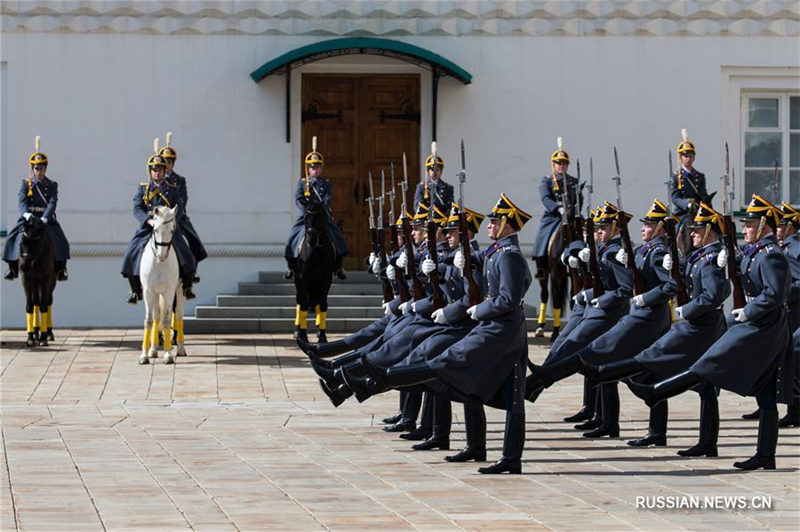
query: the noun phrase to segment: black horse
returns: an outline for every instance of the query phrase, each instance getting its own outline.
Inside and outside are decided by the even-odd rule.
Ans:
[[[318,342],[321,343],[327,342],[326,332],[327,298],[331,283],[336,261],[336,252],[326,226],[327,214],[323,206],[318,200],[309,198],[304,219],[304,234],[300,243],[294,278],[296,293],[296,302],[295,337],[308,342],[306,321],[309,310],[315,310]]]
[[[52,317],[51,313],[54,289],[56,284],[56,274],[54,258],[54,248],[46,226],[39,218],[32,215],[24,224],[20,248],[20,255],[19,259],[22,283],[26,297],[27,338],[26,347],[33,347],[37,345],[47,346],[49,340],[54,340],[52,328]]]
[[[569,277],[567,268],[560,260],[565,247],[563,235],[563,227],[559,226],[554,232],[548,243],[547,252],[547,267],[543,268],[544,274],[539,280],[540,288],[540,299],[541,303],[537,320],[538,326],[534,334],[537,337],[543,337],[546,320],[546,311],[548,303],[552,300],[552,306],[554,313],[554,319],[551,337],[551,343],[559,336],[562,313],[566,302],[567,286]]]

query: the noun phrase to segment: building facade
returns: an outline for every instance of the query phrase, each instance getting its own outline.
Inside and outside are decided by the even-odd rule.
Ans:
[[[696,167],[706,174],[710,190],[720,190],[728,142],[737,209],[746,204],[752,191],[800,205],[800,3],[786,0],[722,1],[367,1],[267,2],[7,1],[1,2],[0,69],[0,231],[9,229],[18,217],[16,194],[37,134],[50,160],[48,175],[60,183],[59,219],[72,244],[71,279],[56,288],[55,321],[60,326],[129,326],[141,323],[141,309],[124,305],[127,284],[119,274],[122,250],[136,228],[130,205],[136,186],[146,179],[145,164],[155,138],[171,130],[178,155],[176,170],[189,179],[189,214],[212,255],[201,264],[197,303],[211,303],[217,293],[234,291],[237,282],[256,278],[256,271],[282,268],[283,241],[295,217],[293,193],[311,137],[316,135],[338,198],[334,210],[357,256],[365,253],[368,172],[376,185],[382,168],[389,183],[389,162],[400,182],[403,151],[409,156],[409,180],[415,184],[434,135],[445,162],[445,181],[460,169],[459,141],[466,143],[466,205],[486,212],[503,191],[535,217],[520,239],[530,245],[542,210],[537,190],[559,135],[574,164],[580,159],[583,180],[589,180],[589,159],[593,162],[594,204],[615,199],[613,148],[619,150],[624,209],[640,214],[654,197],[665,198],[669,150],[674,150],[685,127],[698,150]],[[15,283],[2,282],[1,327],[24,325],[22,290]]]

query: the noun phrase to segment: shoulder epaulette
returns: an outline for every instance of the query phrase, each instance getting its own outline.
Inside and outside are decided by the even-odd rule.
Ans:
[[[147,186],[150,184],[147,182],[140,182],[140,186]]]

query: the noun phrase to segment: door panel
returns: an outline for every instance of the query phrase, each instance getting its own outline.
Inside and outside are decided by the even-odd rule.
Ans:
[[[409,210],[412,210],[413,188],[418,181],[420,120],[420,84],[418,75],[374,75],[304,74],[302,80],[302,131],[303,155],[310,151],[312,135],[318,137],[318,148],[325,158],[325,176],[334,183],[333,214],[344,233],[350,248],[350,257],[345,261],[348,268],[362,268],[363,260],[370,252],[367,198],[369,194],[368,174],[372,172],[375,195],[380,194],[380,171],[384,169],[386,193],[390,187],[390,163],[394,162],[397,188],[395,216],[400,214],[400,183],[402,179],[402,154],[404,149],[409,163]],[[384,211],[384,225],[390,223],[388,202]]]

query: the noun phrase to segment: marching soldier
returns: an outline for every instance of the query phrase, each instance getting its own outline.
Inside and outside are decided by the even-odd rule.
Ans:
[[[791,280],[788,261],[778,245],[774,233],[781,217],[779,209],[757,194],[754,194],[745,214],[743,231],[745,243],[741,264],[743,287],[750,300],[743,307],[734,309],[728,322],[729,328],[688,370],[653,385],[628,384],[632,391],[650,406],[694,387],[704,381],[742,395],[756,396],[760,413],[756,455],[747,460],[733,463],[735,467],[746,470],[775,469],[775,455],[778,433],[778,414],[776,398],[784,402],[791,399],[792,387],[790,336],[786,316],[785,303],[790,290]],[[727,252],[723,249],[717,257],[720,266],[727,263]],[[781,387],[778,391],[778,369],[781,373]],[[753,346],[758,346],[758,356],[754,356]]]
[[[567,173],[570,161],[568,153],[562,147],[562,137],[557,138],[557,148],[551,155],[551,174],[543,177],[539,187],[539,193],[544,209],[533,248],[533,258],[537,266],[536,279],[543,279],[547,269],[548,247],[550,239],[562,222],[562,195],[566,192],[568,201],[563,204],[574,206],[576,202],[576,195],[578,180]]]
[[[422,203],[430,204],[432,199],[433,205],[437,207],[440,211],[447,213],[454,199],[454,186],[443,181],[441,177],[444,167],[444,162],[441,156],[432,154],[425,159],[425,167],[427,174],[427,188],[424,180],[416,186],[414,198],[415,205]]]
[[[316,148],[316,137],[312,138],[312,151],[305,156],[305,177],[298,180],[295,192],[295,202],[298,212],[297,217],[288,237],[285,249],[285,257],[288,268],[284,276],[287,279],[292,279],[297,265],[297,254],[304,230],[304,219],[308,203],[311,196],[322,204],[327,215],[326,225],[331,239],[336,249],[335,275],[340,279],[344,281],[347,277],[342,265],[344,256],[348,254],[349,250],[342,231],[334,221],[331,211],[333,198],[332,190],[333,183],[322,176],[324,163],[323,155]]]
[[[793,338],[800,338],[800,235],[797,230],[800,226],[800,212],[785,202],[782,205],[782,218],[777,231],[777,238],[789,261],[792,280],[792,286],[787,302],[787,315],[790,331],[794,334]],[[798,395],[800,391],[800,347],[793,341],[793,347],[795,378],[795,384],[794,397],[788,407],[787,414],[779,422],[779,427],[800,427],[800,399]]]
[[[188,207],[188,190],[186,178],[173,170],[177,159],[177,152],[171,145],[172,132],[167,132],[166,137],[166,145],[160,149],[158,153],[166,160],[166,175],[165,179],[169,183],[177,186],[178,192],[184,207],[181,212],[180,219],[177,220],[185,237],[197,264],[207,257],[207,253],[186,211]],[[192,281],[195,283],[199,282],[200,278],[195,275]]]
[[[142,287],[139,275],[139,269],[142,251],[152,233],[152,211],[156,206],[177,207],[179,214],[183,211],[183,202],[176,184],[169,183],[166,179],[166,159],[155,153],[148,158],[146,167],[149,175],[149,181],[140,183],[136,190],[133,200],[133,214],[139,225],[126,250],[123,258],[122,275],[128,279],[131,289],[127,302],[135,305],[142,297]],[[191,288],[196,266],[194,258],[178,222],[173,239],[173,244],[180,267],[180,273],[184,295],[188,300],[194,297]],[[182,219],[180,214],[177,219]]]
[[[724,223],[722,215],[706,204],[702,202],[691,226],[691,237],[694,250],[688,255],[683,269],[689,302],[674,309],[680,320],[676,322],[670,331],[633,358],[601,365],[596,371],[595,382],[612,382],[636,376],[637,383],[653,383],[681,372],[694,363],[727,329],[721,306],[732,291],[724,269],[717,264],[717,258],[722,248],[720,237],[724,231]],[[717,440],[719,429],[719,415],[717,393],[714,385],[707,382],[695,389],[701,397],[700,436],[698,444],[677,453],[682,456],[717,456]],[[665,445],[668,413],[666,400],[651,408],[648,436],[635,441],[640,445]],[[671,270],[673,258],[668,253],[663,260],[664,269]],[[672,280],[666,287],[673,293],[676,289],[676,284]]]
[[[706,190],[706,183],[704,174],[696,170],[693,166],[696,154],[695,145],[688,138],[687,130],[682,129],[682,141],[677,145],[678,167],[678,172],[671,176],[671,197],[673,208],[673,214],[683,222],[689,213],[691,203],[698,204],[704,202],[710,205],[711,198]]]
[[[46,154],[40,151],[40,136],[35,136],[35,150],[29,158],[30,170],[30,177],[22,180],[18,196],[18,207],[20,216],[16,224],[9,232],[3,251],[3,259],[8,265],[9,269],[4,278],[8,280],[12,280],[18,277],[19,258],[21,237],[25,221],[32,217],[38,217],[46,226],[53,245],[54,258],[58,281],[68,281],[68,275],[66,263],[70,256],[69,244],[56,216],[56,210],[58,199],[58,183],[46,177],[48,158]]]

